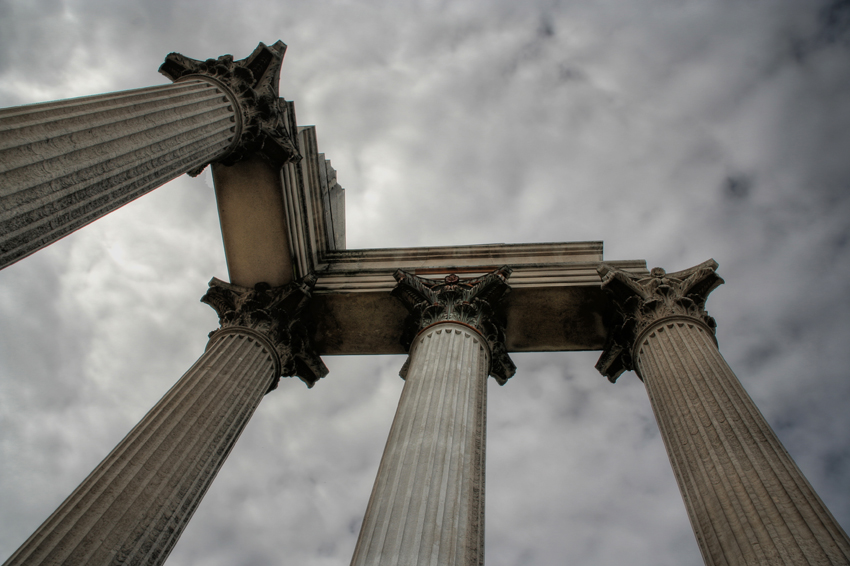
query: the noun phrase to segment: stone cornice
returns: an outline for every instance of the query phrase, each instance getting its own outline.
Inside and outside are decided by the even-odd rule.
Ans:
[[[226,165],[235,163],[249,154],[261,154],[278,166],[300,159],[293,136],[288,126],[286,103],[279,98],[278,89],[281,65],[287,46],[280,40],[270,46],[260,43],[251,55],[236,62],[231,54],[203,61],[195,60],[176,53],[169,54],[158,71],[175,82],[195,78],[214,83],[225,91],[230,101],[235,103],[236,124],[235,129],[239,135],[232,149],[218,160]],[[194,176],[202,172],[202,167],[189,173]]]
[[[674,273],[668,273],[657,267],[651,270],[649,276],[633,274],[602,263],[598,269],[603,287],[616,307],[607,342],[595,367],[613,383],[625,371],[635,369],[635,350],[642,336],[658,323],[673,318],[687,318],[701,324],[713,335],[716,324],[714,320],[705,310],[705,303],[709,294],[724,281],[715,273],[718,265],[713,259],[693,267]]]
[[[310,387],[327,374],[328,369],[312,347],[306,309],[315,280],[313,275],[280,287],[272,288],[264,283],[257,284],[253,289],[230,284],[214,278],[210,281],[208,291],[200,300],[212,307],[218,315],[221,327],[210,334],[211,342],[223,335],[235,332],[243,332],[247,335],[257,337],[272,347],[272,353],[278,357],[276,364],[279,374],[298,377]],[[281,375],[277,375],[272,390],[276,387]]]
[[[395,278],[399,283],[391,293],[405,306],[409,313],[401,338],[402,345],[408,350],[416,335],[422,330],[439,322],[457,322],[471,327],[480,333],[488,343],[491,355],[490,374],[503,386],[515,373],[516,367],[508,355],[505,343],[505,323],[495,310],[496,306],[511,290],[506,281],[512,271],[508,266],[503,267],[475,279],[461,279],[455,274],[448,275],[442,281],[423,278],[400,270],[396,271]]]

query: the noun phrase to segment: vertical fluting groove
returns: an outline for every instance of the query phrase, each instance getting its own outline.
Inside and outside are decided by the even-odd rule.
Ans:
[[[850,564],[850,543],[799,470],[722,357],[708,332],[699,325],[681,321],[667,321],[648,333],[638,349],[638,363],[699,544],[706,562],[711,565],[776,564]]]
[[[422,479],[417,483],[417,475],[420,471],[420,460],[423,450],[429,450],[434,446],[426,446],[422,439],[432,422],[435,390],[440,383],[435,381],[445,374],[450,362],[448,358],[452,355],[450,343],[449,356],[441,356],[437,364],[438,369],[433,379],[426,379],[429,375],[422,373],[417,373],[414,377],[414,383],[417,387],[427,391],[427,400],[425,404],[425,411],[414,411],[412,421],[415,427],[413,438],[416,443],[411,458],[406,464],[403,451],[399,459],[400,469],[403,473],[405,490],[411,496],[394,499],[402,507],[395,515],[394,524],[398,527],[393,529],[392,546],[384,548],[383,553],[390,555],[392,564],[399,564],[402,542],[407,525],[411,502],[415,505],[421,504],[422,494],[417,492],[422,490]],[[435,333],[437,337],[437,344],[442,346],[441,342],[446,342],[445,337],[439,329]],[[439,411],[441,407],[438,401],[437,406]],[[420,497],[413,497],[414,493]]]
[[[748,502],[742,495],[739,488],[724,470],[731,465],[729,455],[723,450],[718,436],[712,427],[704,405],[699,402],[699,394],[687,375],[688,371],[679,364],[670,366],[671,372],[684,377],[674,382],[674,385],[681,388],[685,395],[683,399],[685,404],[682,410],[689,411],[702,439],[702,449],[700,453],[707,466],[713,482],[721,485],[721,499],[725,504],[725,521],[718,525],[727,540],[737,544],[737,548],[743,555],[743,560],[748,563],[764,559],[764,550],[755,536],[754,527],[748,523]],[[669,344],[669,332],[665,329],[659,344],[666,345],[668,350],[673,348]],[[740,524],[743,530],[743,540],[729,525]]]
[[[15,193],[4,195],[0,200],[4,207],[16,216],[29,213],[28,219],[38,219],[50,213],[51,209],[37,213],[39,209],[55,203],[65,204],[79,202],[90,195],[90,190],[77,195],[81,190],[97,187],[97,183],[111,179],[144,183],[146,179],[138,179],[138,174],[128,178],[126,174],[152,171],[156,175],[171,175],[185,163],[187,153],[190,157],[196,152],[203,151],[207,157],[229,143],[232,138],[231,125],[226,116],[220,115],[213,120],[194,127],[186,127],[179,131],[154,128],[150,130],[158,135],[145,140],[145,146],[138,143],[132,144],[105,143],[92,149],[102,149],[109,154],[108,159],[97,155],[90,165],[76,161],[72,165],[63,167],[63,163],[57,163],[55,169],[47,175],[38,176],[38,169],[44,171],[53,161],[43,161],[21,169],[0,174],[0,182],[5,186],[14,186],[18,189]],[[72,159],[84,151],[74,151],[60,157]],[[28,186],[23,183],[28,181],[34,183]]]
[[[157,105],[150,103],[112,110],[89,117],[85,123],[72,124],[74,119],[45,122],[43,127],[39,126],[5,130],[0,133],[0,157],[3,161],[0,170],[4,173],[19,171],[38,163],[47,164],[57,161],[70,161],[66,157],[78,156],[73,162],[79,169],[97,161],[98,148],[116,144],[116,149],[135,147],[134,140],[150,137],[159,132],[173,130],[172,122],[179,120],[193,124],[208,123],[209,117],[232,115],[220,106],[222,94],[206,93],[205,96],[182,96],[169,99],[167,104]],[[40,133],[45,138],[22,145],[11,146],[9,143],[14,132],[31,139]],[[63,133],[54,137],[48,137],[59,128]],[[62,171],[58,169],[53,173],[53,178],[61,176]],[[92,150],[94,155],[86,151]]]
[[[646,383],[656,383],[662,388],[667,390],[671,402],[670,409],[674,419],[682,423],[681,430],[689,432],[688,441],[689,450],[684,447],[680,456],[692,476],[692,483],[688,485],[685,477],[676,477],[683,493],[692,488],[694,493],[699,495],[699,501],[705,509],[715,508],[719,512],[698,514],[690,505],[688,511],[692,518],[692,524],[702,524],[704,520],[708,522],[709,528],[714,532],[721,549],[719,556],[739,561],[744,557],[744,549],[740,548],[737,539],[732,536],[728,529],[722,527],[732,520],[728,515],[736,513],[725,489],[708,490],[704,488],[722,481],[705,450],[694,446],[694,442],[700,442],[701,447],[706,445],[703,434],[693,414],[683,404],[685,395],[676,378],[664,380],[660,378],[656,380],[654,375],[648,374],[643,376]],[[662,348],[652,348],[653,343],[660,342],[659,334],[664,332],[662,327],[650,334],[647,346],[647,352],[656,362],[660,376],[676,375]],[[673,437],[668,429],[668,437],[673,445]],[[716,520],[721,518],[720,525]],[[686,502],[693,501],[686,498]],[[708,557],[703,555],[707,562]]]
[[[194,414],[189,413],[182,415],[169,435],[161,439],[156,451],[160,456],[157,460],[164,462],[155,478],[143,478],[134,493],[130,493],[120,517],[111,522],[113,526],[103,543],[95,552],[117,548],[123,557],[122,562],[133,556],[140,557],[132,551],[145,551],[153,547],[153,541],[149,540],[150,534],[165,515],[179,514],[179,494],[175,498],[175,490],[179,488],[171,484],[176,470],[181,469],[174,464],[173,454],[177,447],[189,441],[191,448],[183,453],[184,468],[197,471],[199,460],[203,459],[205,446],[210,440],[206,425],[210,415],[210,406],[217,400],[226,399],[227,406],[233,406],[233,391],[240,386],[240,380],[234,379],[221,388],[204,396],[210,400]],[[165,512],[160,514],[158,519],[141,532],[136,533],[135,540],[125,541],[120,536],[133,530],[132,525],[136,523],[132,512],[143,495],[152,500],[161,502],[157,507],[166,508],[165,503],[171,501]],[[186,421],[192,416],[198,434],[191,435],[185,433]],[[222,415],[222,426],[228,426],[227,415]],[[198,435],[204,437],[207,441],[197,442]],[[250,370],[250,366],[246,364],[246,370]]]
[[[414,528],[405,532],[404,539],[410,538],[414,539],[409,542],[402,539],[402,546],[411,550],[411,555],[419,556],[420,551],[423,541],[427,544],[432,535],[434,524],[433,520],[428,522],[426,527],[426,516],[431,514],[434,506],[431,487],[437,478],[441,489],[443,482],[443,473],[435,477],[433,471],[439,468],[444,468],[445,464],[450,458],[450,448],[452,439],[449,435],[443,450],[439,450],[436,442],[429,447],[427,466],[424,471],[426,477],[420,479],[418,483],[429,492],[429,497],[423,498],[418,507]],[[439,414],[435,424],[438,429],[438,434],[441,438],[446,435],[445,430],[450,424],[448,420],[451,416],[457,396],[457,387],[460,380],[451,381],[444,376],[439,386]],[[450,387],[452,394],[447,394]]]
[[[780,442],[728,366],[717,349],[706,347],[704,335],[700,334],[702,339],[693,341],[695,350],[699,355],[700,361],[712,370],[716,382],[729,401],[730,409],[737,420],[745,419],[746,429],[739,427],[735,430],[740,437],[741,446],[748,459],[755,462],[754,470],[763,485],[765,501],[774,507],[769,519],[776,529],[787,531],[796,546],[786,545],[777,542],[788,538],[779,536],[771,542],[781,552],[798,550],[788,559],[795,564],[806,558],[812,564],[820,563],[816,557],[822,553],[835,563],[850,560],[850,546],[837,530],[836,523]],[[843,541],[846,550],[840,549]]]
[[[387,544],[393,544],[389,539],[390,528],[399,521],[395,506],[405,498],[398,497],[399,488],[408,486],[407,477],[410,472],[409,467],[404,466],[405,451],[397,448],[392,455],[391,460],[396,469],[389,500],[384,518],[384,523],[381,530],[381,544],[376,549],[380,556],[391,553],[393,548],[387,548]],[[426,407],[430,402],[432,390],[422,386],[419,373],[410,372],[406,381],[405,388],[409,382],[412,390],[416,391],[416,404],[406,405],[400,428],[405,432],[403,447],[411,446],[411,439],[415,437],[416,428],[420,425],[419,415],[414,409],[423,403],[422,399],[424,395]],[[434,332],[429,337],[428,345],[433,349],[439,341],[439,333]],[[422,444],[416,443],[412,456],[414,467]]]
[[[50,546],[45,543],[33,547],[34,551],[48,552],[62,541],[70,529],[79,524],[79,520],[68,520],[67,515],[73,512],[77,517],[84,516],[97,501],[99,496],[109,487],[113,487],[118,483],[114,480],[105,484],[100,483],[101,479],[108,475],[116,468],[124,469],[128,463],[143,447],[143,441],[139,440],[145,433],[158,425],[157,420],[162,408],[171,410],[179,404],[164,403],[168,394],[155,407],[125,438],[53,514],[31,538],[41,533],[45,533],[45,539],[54,541]],[[169,392],[176,390],[181,383],[192,384],[191,370]],[[80,503],[81,497],[85,501]]]
[[[437,530],[440,539],[445,538],[445,531],[454,527],[455,515],[449,501],[448,495],[451,490],[456,491],[458,487],[458,464],[456,455],[453,449],[454,434],[448,434],[442,473],[437,502],[432,504],[432,513],[423,527],[426,531],[429,545],[416,551],[419,561],[423,564],[438,564],[439,555],[433,552],[433,541]],[[451,413],[456,421],[462,422],[468,406],[468,388],[464,387],[466,376],[455,381],[453,391]],[[464,450],[465,437],[461,435],[458,439],[460,457]],[[462,370],[465,366],[462,359],[461,364]]]
[[[84,151],[74,151],[53,160],[39,162],[20,169],[0,174],[0,182],[5,186],[14,186],[19,190],[0,199],[6,212],[3,218],[12,218],[29,213],[28,218],[37,219],[49,214],[52,209],[39,212],[40,208],[59,203],[79,202],[90,196],[92,188],[99,188],[101,193],[109,187],[98,187],[98,183],[110,180],[149,183],[147,178],[138,179],[139,173],[150,171],[152,175],[170,175],[175,178],[186,160],[187,153],[191,157],[194,151],[205,150],[205,158],[227,146],[232,138],[231,125],[225,116],[220,115],[196,127],[186,127],[181,131],[164,130],[159,128],[151,129],[146,139],[126,139],[127,143],[109,142],[89,149],[101,151],[86,163],[79,160],[68,166],[56,160],[71,159]],[[22,221],[16,220],[11,226],[18,229]],[[78,192],[86,189],[81,196],[77,196]],[[134,175],[128,178],[128,172]]]
[[[702,360],[707,364],[700,364],[698,369],[703,378],[705,399],[704,403],[712,410],[718,435],[722,435],[720,443],[728,455],[730,466],[742,481],[738,482],[738,495],[748,507],[748,517],[757,517],[752,526],[754,533],[758,538],[759,548],[764,551],[766,560],[773,562],[780,559],[787,564],[799,564],[807,560],[792,535],[792,543],[777,547],[775,541],[781,537],[785,538],[792,534],[785,524],[777,524],[775,518],[781,514],[779,503],[772,498],[767,483],[770,479],[760,472],[771,471],[768,463],[766,469],[751,462],[755,455],[747,449],[747,443],[742,436],[746,436],[744,427],[738,427],[737,434],[729,425],[729,418],[740,418],[740,408],[730,405],[728,396],[720,396],[723,391],[714,391],[715,384],[722,385],[721,376],[717,374],[713,360]],[[690,349],[681,334],[681,327],[675,328],[686,347]],[[690,350],[690,355],[697,360],[696,354]],[[711,376],[705,375],[706,370],[710,372]],[[705,390],[714,395],[709,396]],[[734,414],[729,414],[728,408]]]
[[[9,560],[6,565],[19,564],[162,564],[274,378],[274,360],[261,344],[244,335],[232,334],[215,341],[206,352],[80,486]]]
[[[697,336],[692,334],[701,331],[691,328],[691,335],[687,338],[683,335],[682,326],[677,325],[673,329],[693,360],[697,362],[697,368],[703,380],[703,392],[708,408],[712,410],[714,425],[722,435],[721,445],[725,448],[729,456],[731,465],[740,478],[746,478],[747,482],[741,482],[744,492],[750,502],[750,509],[760,520],[753,526],[759,539],[759,548],[763,549],[769,562],[780,559],[786,564],[799,564],[806,560],[805,555],[787,524],[774,520],[782,515],[781,502],[771,498],[769,483],[778,484],[769,462],[765,461],[763,466],[753,465],[752,461],[759,456],[752,450],[754,441],[743,427],[731,428],[729,419],[739,420],[742,410],[734,405],[734,400],[724,388],[722,372],[718,373],[716,360],[701,359],[691,347],[690,342],[698,343]],[[793,544],[780,546],[774,541],[789,536]],[[749,426],[749,433],[754,431]]]
[[[471,499],[469,506],[469,515],[473,518],[467,521],[469,531],[466,537],[467,561],[468,566],[477,566],[483,563],[483,548],[484,516],[483,512],[484,474],[484,449],[486,442],[486,411],[482,411],[486,402],[486,382],[475,381],[474,385],[476,389],[476,401],[473,425],[475,450],[471,456],[473,475],[470,483]],[[480,345],[476,342],[473,346],[477,346],[476,366],[480,368]]]
[[[483,458],[483,440],[476,437],[483,433],[484,400],[487,366],[481,363],[481,338],[465,326],[448,322],[435,325],[417,337],[411,350],[407,378],[369,503],[352,563],[356,566],[396,565],[431,566],[478,564],[480,542],[469,540],[481,532],[475,527],[483,510],[475,502],[481,502],[482,491],[481,465]]]
[[[389,525],[392,506],[385,504],[387,500],[391,502],[397,490],[398,478],[401,471],[396,463],[397,455],[396,445],[398,437],[403,437],[402,445],[407,445],[409,441],[408,407],[418,406],[422,388],[408,387],[406,382],[402,392],[399,404],[388,439],[361,529],[361,537],[365,541],[362,547],[362,558],[360,563],[369,564],[379,559],[384,543]],[[417,338],[419,351],[423,348],[430,350],[433,346],[433,330]],[[361,543],[355,548],[354,562],[360,558]],[[414,396],[412,403],[407,399]],[[388,490],[389,496],[383,493]],[[408,372],[409,379],[412,372]]]
[[[202,414],[206,414],[208,405],[205,405],[201,410],[195,411],[194,415],[197,416],[200,412]],[[172,445],[176,445],[182,442],[185,438],[177,438],[173,440]],[[222,396],[222,391],[214,391],[215,396]],[[185,420],[187,415],[180,415],[178,418]],[[162,469],[161,472],[166,472],[166,469]],[[187,461],[191,460],[191,457],[187,460]],[[179,434],[179,428],[178,431]],[[162,478],[157,478],[160,479]]]
[[[705,471],[693,460],[693,456],[686,448],[690,443],[687,436],[688,430],[676,415],[684,414],[674,410],[676,404],[673,399],[672,390],[661,380],[645,379],[646,386],[653,407],[659,407],[655,414],[664,443],[671,458],[674,473],[686,504],[686,509],[698,542],[710,549],[711,553],[723,557],[721,540],[713,525],[707,521],[707,515],[692,512],[697,506],[706,508],[710,505],[706,499],[712,497],[695,488],[701,484],[693,475],[700,472],[705,478]],[[640,348],[639,360],[643,375],[654,376],[660,374],[660,365],[654,352],[648,348],[648,337]],[[670,410],[660,410],[665,406]]]
[[[211,83],[202,80],[188,81],[105,94],[11,107],[0,109],[0,131],[45,122],[53,122],[62,118],[89,115],[93,113],[92,109],[107,109],[126,106],[132,106],[143,101],[165,99],[191,92],[207,89]]]
[[[215,450],[217,443],[224,442],[226,446],[231,437],[219,438],[226,431],[237,434],[241,429],[244,411],[252,411],[257,405],[262,394],[261,389],[269,384],[261,379],[230,379],[230,387],[225,391],[220,391],[213,397],[213,401],[218,400],[218,406],[227,408],[218,424],[209,418],[209,403],[202,412],[203,418],[199,415],[197,423],[205,428],[202,433],[191,438],[195,449],[185,455],[186,460],[192,462],[190,467],[197,470],[198,476],[188,482],[184,480],[178,466],[163,467],[164,474],[160,478],[160,486],[155,496],[158,500],[172,501],[173,517],[179,525],[184,516],[187,523],[191,515],[192,505],[199,503],[199,499],[191,496],[204,492],[210,482],[206,481],[209,474],[218,470],[208,468],[211,456],[226,457]],[[272,374],[267,368],[274,366],[260,343],[253,342],[250,361],[242,362],[246,376],[262,375],[262,366],[266,366],[265,373]],[[125,552],[128,556],[141,549],[154,546],[154,542],[160,537],[150,536],[150,532],[160,532],[165,526],[157,527],[168,518],[166,514],[162,514],[157,522],[150,525],[145,533],[140,536],[136,545]],[[188,435],[184,434],[174,441],[175,446],[185,445]],[[128,529],[113,529],[113,532],[122,533]],[[198,436],[207,440],[197,443]],[[167,454],[166,461],[171,461],[171,454]],[[231,335],[221,338],[225,340],[235,335]],[[136,500],[142,495],[137,493]],[[191,489],[197,485],[198,489]],[[181,425],[187,424],[181,421]]]
[[[19,259],[130,202],[177,176],[169,164],[181,162],[186,167],[194,168],[205,163],[208,146],[194,147],[190,146],[157,156],[150,161],[126,171],[121,169],[112,172],[120,174],[108,179],[95,179],[96,184],[83,187],[75,193],[53,202],[45,204],[43,208],[24,213],[7,223],[0,224],[0,251],[0,264],[11,258],[10,262]],[[147,177],[136,174],[143,171],[157,171]],[[195,152],[184,158],[185,150]]]
[[[454,468],[451,479],[452,487],[452,497],[448,500],[444,513],[444,521],[441,533],[439,548],[437,552],[433,552],[428,565],[447,563],[464,564],[468,519],[467,500],[468,482],[474,481],[474,477],[463,478],[464,473],[474,476],[474,469],[470,469],[470,448],[474,450],[474,440],[470,447],[468,435],[461,435],[460,442],[460,449],[457,455],[460,465]],[[460,421],[464,429],[475,432],[473,420],[475,411],[474,384],[470,384],[471,372],[468,364],[457,370],[463,386],[464,398]]]
[[[171,468],[177,464],[170,456],[186,436],[185,420],[190,419],[194,425],[203,427],[209,407],[222,392],[226,395],[235,385],[236,380],[208,380],[206,386],[195,395],[192,403],[181,403],[186,410],[170,412],[170,419],[162,422],[152,434],[146,435],[134,457],[141,455],[144,463],[132,458],[111,481],[109,486],[120,494],[112,499],[108,490],[93,501],[93,516],[87,527],[77,524],[80,528],[75,533],[73,529],[65,535],[79,541],[77,548],[68,548],[63,559],[70,564],[84,564],[95,561],[92,556],[102,544],[107,544],[110,532],[137,534],[132,526],[122,525],[122,517],[130,510],[134,509],[134,503],[143,492],[150,500],[156,500],[156,496]],[[184,453],[183,467],[192,468],[185,462],[194,462],[193,456],[198,447],[193,443]],[[96,544],[82,533],[92,531],[100,533],[101,544]],[[151,462],[160,463],[155,474],[147,473]],[[68,556],[73,556],[73,560],[67,560]],[[228,360],[229,366],[233,360]]]
[[[180,535],[179,524],[188,522],[221,467],[209,465],[210,457],[222,460],[226,459],[260,402],[271,382],[272,371],[268,369],[274,367],[274,361],[260,343],[255,343],[254,358],[245,375],[260,375],[264,372],[270,376],[268,380],[248,379],[239,402],[231,404],[232,409],[225,427],[218,427],[221,432],[214,442],[209,442],[202,454],[204,469],[191,483],[183,483],[181,503],[177,508],[181,516],[170,518],[170,528],[166,529],[164,525],[160,532],[160,538],[150,541],[168,554]],[[169,519],[163,515],[162,520]]]
[[[156,420],[163,411],[177,405],[176,403],[169,404],[162,402],[168,398],[175,398],[185,389],[191,389],[192,381],[188,376],[192,375],[198,365],[206,362],[205,357],[201,357],[186,373],[186,378],[179,380],[166,394],[162,399],[146,416],[141,423],[132,429],[125,438],[109,453],[100,466],[93,471],[40,528],[33,537],[42,532],[58,533],[59,529],[55,526],[60,523],[68,510],[77,499],[80,493],[88,493],[90,498],[94,502],[94,487],[109,470],[133,455],[140,445],[135,440],[151,426],[156,426]],[[141,426],[146,422],[150,423],[148,427]],[[86,508],[78,509],[83,512]],[[74,523],[68,523],[69,527]],[[206,360],[210,360],[209,355]]]
[[[233,141],[236,111],[224,93],[207,81],[191,80],[185,83],[25,107],[0,112],[0,267],[5,267],[174,178],[220,157],[229,150]]]
[[[765,532],[767,525],[761,520],[762,516],[748,490],[749,486],[735,479],[744,478],[744,471],[740,466],[745,463],[736,453],[735,440],[723,434],[718,425],[717,408],[713,407],[704,389],[705,380],[700,367],[686,367],[687,361],[694,362],[685,358],[680,348],[681,344],[674,342],[671,335],[675,332],[675,326],[670,324],[666,337],[666,345],[679,362],[676,369],[690,392],[690,407],[696,411],[706,440],[706,446],[723,481],[723,486],[733,496],[732,501],[735,505],[736,519],[741,528],[731,532],[738,538],[741,530],[746,538],[745,549],[752,549],[755,558],[749,556],[748,561],[755,559],[763,563],[767,561],[775,563],[779,557],[774,553]],[[697,381],[697,377],[701,378],[702,386]]]
[[[702,460],[696,458],[697,454],[693,449],[689,428],[685,423],[685,414],[676,400],[674,382],[665,382],[649,378],[646,382],[648,388],[657,389],[659,394],[652,400],[663,404],[671,410],[658,412],[659,417],[663,415],[666,423],[662,433],[662,437],[670,453],[676,454],[674,469],[677,479],[685,500],[688,513],[698,541],[708,545],[717,556],[726,556],[722,549],[726,544],[723,533],[717,531],[716,526],[710,522],[710,515],[694,513],[693,509],[697,506],[705,508],[719,506],[723,509],[728,508],[728,504],[714,494],[699,489],[699,485],[709,485],[710,478]],[[658,375],[663,369],[656,353],[647,346],[646,353],[641,353],[641,364],[647,359],[655,373],[649,370],[645,373],[651,376]]]
[[[462,481],[461,472],[463,467],[456,465],[458,458],[462,460],[466,442],[466,436],[462,434],[458,435],[457,450],[453,450],[454,431],[458,429],[457,422],[464,423],[463,418],[468,408],[469,395],[466,348],[465,341],[468,333],[464,332],[462,340],[452,340],[455,344],[461,346],[460,358],[451,368],[456,378],[451,410],[452,426],[440,436],[445,439],[444,450],[445,459],[438,498],[430,526],[428,545],[417,552],[418,560],[427,565],[440,563],[440,558],[445,552],[444,547],[452,548],[456,538],[451,535],[457,528],[457,512],[458,490]],[[448,496],[453,492],[453,497]]]

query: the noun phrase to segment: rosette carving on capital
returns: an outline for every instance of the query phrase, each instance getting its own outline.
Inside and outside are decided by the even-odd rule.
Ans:
[[[312,274],[290,284],[274,288],[265,283],[259,283],[252,288],[233,285],[214,278],[210,281],[208,290],[201,300],[215,310],[219,318],[220,328],[210,333],[211,343],[218,336],[237,331],[241,328],[260,335],[268,341],[279,358],[279,371],[271,390],[276,387],[280,376],[297,376],[310,388],[329,371],[312,345],[307,305],[311,295],[311,290],[318,278]]]
[[[508,354],[505,342],[505,318],[495,307],[511,291],[507,281],[512,269],[504,266],[479,278],[461,279],[455,274],[448,275],[442,281],[423,278],[398,269],[394,275],[398,283],[392,293],[409,311],[401,341],[405,349],[409,349],[415,337],[421,330],[440,322],[456,322],[470,326],[479,332],[487,342],[491,352],[490,374],[503,386],[515,373],[516,367]]]
[[[666,273],[663,269],[656,267],[651,270],[649,275],[637,275],[603,264],[597,268],[602,280],[602,287],[613,301],[614,315],[607,341],[596,367],[605,376],[613,382],[625,371],[635,369],[634,350],[638,339],[649,327],[662,320],[675,317],[689,318],[703,325],[714,335],[717,322],[705,311],[705,303],[710,293],[725,281],[715,272],[719,264],[711,259],[694,267],[674,273]]]
[[[274,164],[279,165],[300,159],[292,130],[288,127],[285,110],[281,107],[286,103],[279,96],[280,69],[287,46],[280,40],[270,46],[260,43],[251,55],[241,60],[235,60],[231,54],[203,61],[192,59],[177,53],[168,54],[158,71],[175,82],[189,78],[205,78],[225,88],[229,98],[236,102],[238,119],[234,127],[238,139],[231,151],[217,161],[227,165],[232,165],[250,154],[264,155]],[[192,176],[198,175],[205,166],[190,172]]]

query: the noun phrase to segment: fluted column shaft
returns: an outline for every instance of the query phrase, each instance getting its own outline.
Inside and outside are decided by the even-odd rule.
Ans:
[[[703,310],[707,295],[723,281],[715,273],[717,264],[711,260],[691,269],[669,274],[656,267],[647,278],[602,266],[603,286],[612,293],[620,318],[596,367],[613,381],[625,370],[634,369],[644,382],[705,564],[712,566],[779,565],[850,565],[850,540],[821,501],[768,424],[718,350],[714,335],[714,320]]]
[[[260,401],[275,379],[275,361],[268,347],[251,335],[235,332],[218,338],[192,367],[8,561],[6,565],[48,565],[163,564]]]
[[[285,47],[280,41],[271,47],[261,44],[249,58],[235,62],[229,55],[210,62],[196,61],[171,53],[160,70],[177,82],[161,86],[0,110],[0,269],[9,265],[185,173],[195,174],[212,161],[234,162],[244,155],[256,151],[281,164],[296,155],[277,95],[280,65]]]
[[[154,566],[164,562],[264,395],[276,386],[281,374],[298,376],[311,386],[328,371],[310,346],[304,319],[306,306],[315,277],[309,277],[275,289],[260,283],[253,289],[238,287],[213,279],[203,300],[218,312],[222,328],[212,333],[206,351],[175,385],[62,504],[9,559],[4,566],[91,565],[117,564]]]
[[[487,344],[478,332],[465,325],[447,322],[434,325],[419,334],[411,348],[406,381],[374,486],[352,562],[353,566],[402,565],[456,565],[483,564],[484,506],[484,466],[486,423],[486,382],[489,364]]]
[[[181,175],[225,154],[235,137],[236,119],[232,104],[220,88],[207,81],[194,79],[170,85],[0,110],[0,265],[5,266],[22,258]]]
[[[754,565],[845,565],[850,563],[850,545],[845,535],[784,448],[716,347],[711,332],[696,320],[674,319],[659,323],[648,331],[636,350],[637,369],[643,379],[695,533],[707,564]]]
[[[410,354],[400,374],[406,381],[392,426],[352,560],[352,566],[483,565],[484,523],[484,463],[486,424],[486,379],[491,374],[503,385],[516,371],[504,345],[504,321],[494,308],[511,289],[506,282],[511,270],[506,266],[480,278],[462,280],[453,273],[441,281],[419,277],[399,270],[395,274],[398,284],[392,293],[410,311],[401,340]]]

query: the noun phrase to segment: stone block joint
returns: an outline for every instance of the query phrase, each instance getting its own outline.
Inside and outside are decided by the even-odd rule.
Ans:
[[[611,298],[614,306],[614,316],[606,344],[596,365],[597,370],[614,383],[624,371],[633,370],[640,375],[636,360],[635,351],[647,331],[661,321],[676,318],[684,318],[701,324],[713,338],[717,322],[705,311],[705,303],[710,293],[725,281],[715,273],[718,265],[712,258],[698,265],[685,270],[669,273],[658,267],[652,269],[648,277],[634,274],[603,264],[599,264],[598,271],[602,279],[602,287]]]
[[[328,374],[328,369],[314,349],[310,337],[311,322],[308,317],[306,308],[317,278],[313,273],[300,279],[274,289],[266,283],[259,283],[252,288],[237,286],[214,278],[210,281],[208,290],[201,300],[212,307],[219,316],[220,328],[210,333],[210,344],[227,334],[241,333],[265,342],[270,353],[275,359],[275,378],[269,390],[276,389],[281,376],[298,376],[310,389],[320,379]]]
[[[251,154],[261,154],[276,165],[299,160],[300,156],[294,138],[295,132],[290,132],[287,126],[285,103],[279,96],[280,69],[287,46],[280,40],[269,46],[261,42],[251,55],[241,60],[234,60],[233,55],[224,55],[217,58],[201,61],[189,58],[177,53],[168,54],[158,71],[175,82],[194,78],[211,82],[226,91],[229,99],[236,102],[236,123],[233,130],[239,135],[229,152],[217,160],[226,165],[231,165]],[[193,176],[198,175],[207,164],[188,172]]]
[[[505,323],[503,314],[498,311],[497,304],[511,291],[507,281],[512,271],[507,265],[478,278],[462,279],[455,274],[447,275],[443,281],[422,278],[399,269],[393,274],[398,283],[391,293],[410,311],[400,341],[407,351],[418,334],[429,326],[442,322],[456,322],[469,326],[482,335],[490,349],[491,357],[489,373],[503,386],[515,373],[517,368],[508,354],[505,342]],[[408,367],[406,363],[399,374],[404,378]]]

